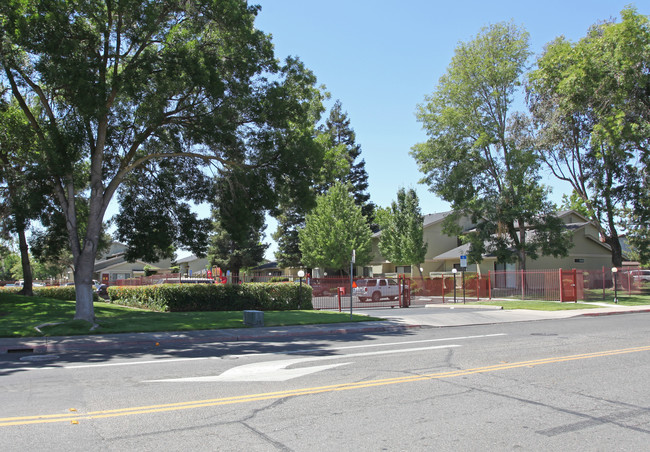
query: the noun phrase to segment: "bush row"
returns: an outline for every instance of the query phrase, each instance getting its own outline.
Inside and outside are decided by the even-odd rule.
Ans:
[[[296,283],[248,283],[244,284],[166,284],[146,286],[122,287],[112,286],[108,288],[109,302],[134,307],[159,311],[180,312],[196,311],[283,310],[312,309],[311,296],[311,287],[305,284],[301,286]]]
[[[75,286],[50,286],[48,287],[33,287],[33,294],[36,296],[46,297],[55,299],[68,301],[76,299]],[[95,293],[93,293],[93,300],[98,302],[98,295]]]
[[[75,286],[48,286],[46,287],[33,287],[32,291],[35,296],[67,301],[73,301],[76,299]],[[21,287],[11,287],[2,289],[8,292],[17,293],[23,288]],[[93,297],[94,301],[98,301],[98,296],[94,292]]]

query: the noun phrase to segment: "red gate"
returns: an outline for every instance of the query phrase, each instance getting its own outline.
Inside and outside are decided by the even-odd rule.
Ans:
[[[564,270],[560,269],[560,302],[577,302],[577,274],[576,269],[570,270]]]

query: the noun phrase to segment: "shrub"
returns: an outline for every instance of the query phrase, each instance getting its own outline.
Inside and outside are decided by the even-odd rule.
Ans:
[[[67,301],[74,301],[76,298],[75,286],[51,286],[47,287],[33,287],[33,295],[44,297]],[[97,301],[99,296],[95,293],[93,293],[93,300]]]
[[[304,284],[300,287],[295,283],[250,283],[246,284],[221,284],[217,285],[203,284],[165,284],[148,286],[108,287],[109,302],[135,307],[169,312],[253,310],[284,310],[305,309],[312,309],[311,296],[311,288]]]

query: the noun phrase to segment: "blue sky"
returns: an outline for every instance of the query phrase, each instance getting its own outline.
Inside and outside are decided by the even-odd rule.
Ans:
[[[262,8],[256,19],[256,27],[272,36],[277,59],[298,56],[332,95],[328,108],[338,99],[347,113],[362,149],[361,157],[366,161],[371,199],[378,206],[387,207],[395,198],[400,186],[417,190],[423,215],[448,210],[448,204],[438,198],[425,186],[418,183],[422,176],[409,152],[413,145],[427,139],[415,117],[416,106],[435,89],[439,79],[446,71],[458,43],[471,40],[487,25],[508,20],[526,29],[530,35],[531,65],[547,43],[562,35],[574,42],[585,36],[589,27],[598,22],[620,17],[620,11],[627,5],[635,6],[641,14],[650,14],[650,0],[631,2],[627,0],[551,0],[532,2],[525,0],[492,1],[384,0],[329,0],[325,2],[309,0],[252,0],[249,4],[258,4]],[[267,218],[266,243],[272,243],[266,254],[267,259],[273,260],[276,247],[269,236],[278,227],[274,219]],[[546,183],[554,188],[551,199],[559,204],[563,193],[571,189],[549,178]],[[209,216],[209,209],[201,205],[200,212]],[[181,251],[178,257],[183,257],[190,253]]]
[[[260,0],[248,2],[262,6],[256,21],[257,28],[272,35],[277,57],[297,56],[311,69],[332,95],[332,102],[338,98],[347,112],[361,148],[369,176],[371,200],[383,207],[390,205],[400,187],[416,188],[423,214],[447,210],[448,206],[417,181],[422,177],[409,153],[413,145],[427,139],[414,115],[417,104],[423,101],[425,95],[433,92],[441,75],[445,72],[459,42],[471,40],[484,26],[501,21],[512,21],[530,32],[531,50],[535,56],[542,52],[545,44],[562,35],[573,41],[581,39],[593,23],[619,17],[621,9],[632,3],[642,14],[650,14],[650,1],[586,0],[508,1],[458,1],[330,0],[326,2],[303,0]],[[563,190],[555,188],[552,199],[559,203]],[[276,227],[269,225],[268,232]]]

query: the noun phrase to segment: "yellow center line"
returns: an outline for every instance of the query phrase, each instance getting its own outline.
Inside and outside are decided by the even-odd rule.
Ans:
[[[639,352],[650,351],[650,345],[638,347],[548,358],[510,363],[505,363],[462,370],[456,370],[366,381],[280,391],[220,398],[116,409],[89,412],[84,414],[76,412],[72,413],[50,414],[0,418],[0,427],[22,425],[68,422],[134,415],[166,412],[209,407],[307,395],[338,391],[343,391],[436,379],[452,378],[474,374],[485,373],[524,367],[529,367],[577,360],[597,358]]]

